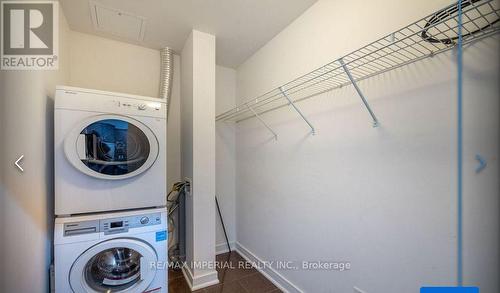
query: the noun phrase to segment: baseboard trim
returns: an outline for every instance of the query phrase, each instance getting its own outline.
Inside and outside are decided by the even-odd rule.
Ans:
[[[216,255],[229,252],[229,250],[226,242],[215,245],[217,246],[216,247]],[[235,250],[235,242],[230,242],[229,244],[231,248],[231,250]]]
[[[266,263],[253,253],[238,242],[235,242],[235,250],[244,258],[249,262],[257,264],[256,269],[261,273],[281,290],[286,293],[305,293],[295,285],[274,269],[267,265],[263,265]]]
[[[182,268],[182,272],[186,281],[187,281],[189,287],[192,288],[193,280],[192,272],[190,267],[186,265],[183,265]]]
[[[215,270],[206,274],[195,277],[193,277],[193,274],[191,268],[187,265],[182,266],[182,270],[184,277],[187,282],[190,289],[192,291],[198,290],[209,286],[215,285],[219,283],[217,271]]]

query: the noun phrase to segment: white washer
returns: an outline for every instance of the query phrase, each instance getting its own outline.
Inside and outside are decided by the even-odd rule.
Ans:
[[[163,100],[154,98],[83,89],[68,87],[57,87],[55,105],[55,215],[66,215],[165,206],[166,182],[166,106]]]
[[[168,293],[167,232],[166,210],[164,208],[81,216],[73,217],[56,218],[55,223],[54,249],[55,293],[66,293],[71,292],[80,293],[109,292],[136,293],[140,292],[157,293]]]

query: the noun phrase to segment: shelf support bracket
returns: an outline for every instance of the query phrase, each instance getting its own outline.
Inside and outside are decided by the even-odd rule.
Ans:
[[[250,105],[247,105],[248,108],[261,123],[273,134],[275,140],[279,139],[278,138],[277,133],[274,131],[272,129],[254,110]]]
[[[340,58],[339,61],[345,72],[361,99],[367,109],[373,120],[373,127],[377,127],[379,124],[379,122],[363,94],[353,77],[351,73],[344,62],[342,58]]]
[[[288,96],[285,92],[282,87],[279,87],[279,89],[283,96],[287,99],[289,103],[302,118],[308,125],[311,129],[312,134],[315,135],[316,133],[315,128],[295,104]]]

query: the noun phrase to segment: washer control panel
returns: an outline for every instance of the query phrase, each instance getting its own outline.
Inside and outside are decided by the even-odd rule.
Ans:
[[[150,214],[145,214],[141,215],[108,219],[86,221],[69,223],[64,224],[64,236],[71,236],[92,233],[104,232],[105,235],[128,232],[130,228],[136,228],[161,224],[161,213],[152,213]]]

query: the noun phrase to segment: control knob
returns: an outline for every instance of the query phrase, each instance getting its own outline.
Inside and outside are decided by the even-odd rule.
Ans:
[[[139,104],[138,106],[138,110],[146,110],[147,107],[146,104]]]
[[[144,225],[148,223],[149,222],[149,218],[145,216],[140,219],[140,223]]]

